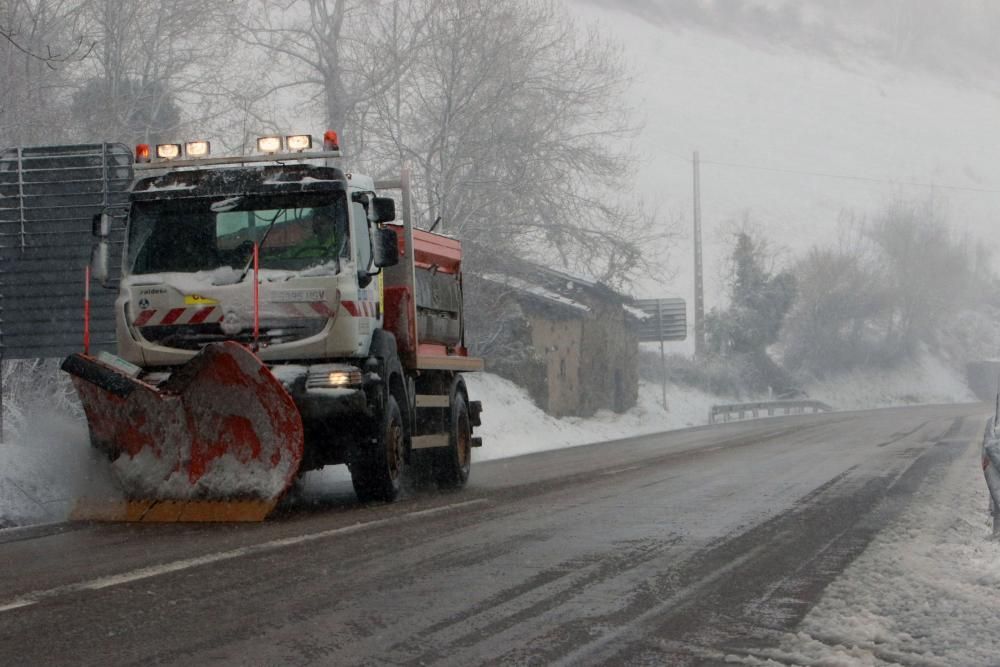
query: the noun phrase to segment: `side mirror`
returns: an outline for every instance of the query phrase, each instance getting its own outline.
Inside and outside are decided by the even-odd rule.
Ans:
[[[376,243],[374,247],[374,265],[379,268],[391,267],[399,264],[399,255],[398,238],[395,230],[387,227],[376,228]],[[393,202],[390,198],[388,201]]]
[[[111,229],[111,216],[106,212],[102,212],[102,213],[95,215],[92,220],[92,236],[102,239],[106,239],[110,235]]]
[[[394,199],[386,197],[374,197],[372,203],[375,218],[375,222],[381,223],[394,221],[396,218],[395,207],[395,203]]]
[[[109,242],[105,239],[101,239],[93,246],[91,258],[91,276],[104,287],[108,287],[110,283],[109,266]]]

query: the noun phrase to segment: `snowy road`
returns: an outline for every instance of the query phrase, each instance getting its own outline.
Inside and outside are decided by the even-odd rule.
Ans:
[[[974,465],[987,408],[955,405],[796,417],[697,429],[478,464],[470,489],[453,495],[418,495],[391,506],[357,507],[345,486],[320,507],[300,508],[275,521],[255,526],[58,526],[0,532],[0,657],[17,664],[506,664],[703,664],[773,655],[848,565],[912,504],[912,499],[956,467]]]

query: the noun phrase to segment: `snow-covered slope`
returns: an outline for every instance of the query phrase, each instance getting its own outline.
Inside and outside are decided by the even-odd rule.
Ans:
[[[912,365],[891,371],[879,369],[860,369],[820,382],[814,382],[804,387],[809,396],[842,410],[857,409],[870,409],[911,404],[927,404],[965,402],[974,402],[978,400],[968,387],[963,377],[951,367],[935,357],[924,354]]]
[[[726,222],[748,210],[778,244],[796,251],[833,238],[843,210],[872,214],[895,197],[944,199],[955,227],[998,243],[1000,239],[994,220],[1000,201],[1000,165],[994,149],[1000,139],[1000,99],[985,90],[867,60],[844,60],[680,25],[655,25],[625,11],[598,7],[582,0],[570,5],[581,21],[595,23],[622,42],[635,75],[630,101],[646,124],[636,144],[641,167],[636,183],[637,195],[682,218],[685,233],[690,225],[692,204],[692,151],[701,153],[707,307],[718,304],[722,232]],[[673,284],[657,285],[650,279],[640,287],[644,295],[677,294],[691,299],[690,235],[676,245],[671,259],[680,272]],[[744,167],[722,166],[711,162],[748,165]]]

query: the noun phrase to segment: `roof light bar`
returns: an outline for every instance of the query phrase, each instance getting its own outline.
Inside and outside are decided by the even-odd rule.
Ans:
[[[288,135],[285,139],[288,150],[293,151],[301,151],[311,149],[313,142],[311,135]]]
[[[181,144],[156,144],[156,154],[157,158],[171,160],[181,157],[182,152],[182,148]]]
[[[135,164],[142,169],[154,169],[192,167],[203,167],[227,164],[242,164],[275,161],[341,158],[338,132],[330,130],[323,134],[322,150],[318,150],[317,140],[310,134],[269,135],[256,138],[257,155],[247,155],[236,157],[211,157],[211,143],[206,140],[195,140],[182,143],[138,144],[135,149]]]
[[[185,143],[185,153],[187,157],[203,157],[209,155],[211,147],[209,141],[201,140],[189,142]]]
[[[276,153],[281,151],[283,147],[283,141],[281,136],[265,136],[257,138],[257,151],[264,153]]]

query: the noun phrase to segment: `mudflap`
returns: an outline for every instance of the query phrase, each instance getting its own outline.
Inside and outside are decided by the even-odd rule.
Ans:
[[[294,481],[303,459],[304,439],[302,419],[293,400],[283,386],[250,350],[234,342],[212,343],[157,388],[93,357],[77,354],[69,356],[61,367],[70,374],[85,411],[94,445],[109,453],[113,472],[122,489],[122,500],[87,499],[78,502],[73,518],[115,521],[263,521]]]

